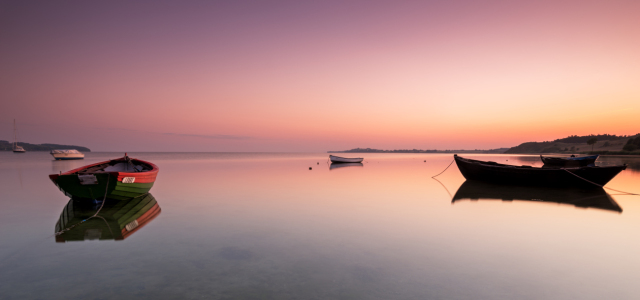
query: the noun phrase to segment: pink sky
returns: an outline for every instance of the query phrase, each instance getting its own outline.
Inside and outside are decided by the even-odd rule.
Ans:
[[[629,135],[640,133],[640,1],[320,1],[316,2],[296,1],[132,1],[93,3],[85,1],[0,2],[0,139],[12,140],[12,119],[17,119],[21,142],[83,145],[95,151],[321,151],[368,147],[386,149],[482,149],[514,146],[523,142],[550,140],[570,135],[603,134]]]

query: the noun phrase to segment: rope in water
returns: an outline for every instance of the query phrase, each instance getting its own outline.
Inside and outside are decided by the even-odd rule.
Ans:
[[[58,236],[87,221],[97,216],[103,207],[105,202],[106,202],[106,198],[108,190],[109,184],[109,180],[111,176],[109,175],[107,178],[107,182],[104,196],[100,207],[96,212],[95,214],[88,218],[83,220],[80,222],[74,225],[57,232],[53,235]],[[110,228],[109,226],[109,230],[111,230]]]
[[[587,182],[597,186],[603,188],[626,194],[629,195],[636,195],[640,196],[640,194],[631,193],[618,190],[611,188],[606,187],[602,185],[595,183],[584,178],[569,171],[569,170],[562,168],[562,170],[564,170],[569,173]]]
[[[450,197],[450,198],[454,198],[453,197],[449,191],[444,184],[434,177],[431,178],[438,182],[442,187],[443,185],[443,187]]]
[[[452,160],[450,164],[441,172],[438,174],[434,176],[431,177],[434,178],[440,175],[446,171],[452,164],[455,160],[456,159]]]

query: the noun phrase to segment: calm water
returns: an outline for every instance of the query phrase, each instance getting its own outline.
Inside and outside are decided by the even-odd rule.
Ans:
[[[620,195],[616,192],[573,192],[463,185],[464,180],[454,163],[437,181],[429,178],[443,170],[452,160],[452,155],[398,154],[367,154],[364,165],[330,169],[326,154],[130,153],[132,157],[149,160],[161,168],[152,193],[162,211],[123,239],[112,229],[94,217],[88,225],[68,234],[66,243],[53,236],[63,210],[84,210],[67,206],[69,200],[49,180],[47,175],[123,155],[119,153],[89,153],[84,161],[53,161],[48,153],[14,154],[0,151],[0,294],[2,299],[338,299],[640,299],[640,196]],[[630,167],[606,186],[626,191],[640,193],[640,158],[601,158],[599,164],[630,163]],[[515,156],[465,155],[469,157],[515,164],[541,165],[537,156]]]

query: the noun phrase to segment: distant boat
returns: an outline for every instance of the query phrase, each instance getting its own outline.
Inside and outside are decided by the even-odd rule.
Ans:
[[[622,212],[622,209],[608,193],[602,188],[589,189],[563,188],[509,185],[503,185],[470,180],[466,180],[460,187],[452,199],[452,203],[464,200],[468,200],[493,199],[505,201],[512,201],[517,200],[566,204],[581,208],[594,208],[618,212]]]
[[[456,154],[454,158],[459,169],[463,176],[468,180],[476,180],[504,184],[529,185],[566,187],[581,187],[594,188],[597,186],[587,181],[589,181],[601,186],[605,185],[618,174],[627,168],[627,165],[617,166],[610,166],[600,167],[592,166],[569,168],[540,168],[529,166],[518,166],[502,164],[490,161],[482,161],[464,158],[460,157]]]
[[[18,147],[17,134],[17,129],[15,119],[14,120],[14,143],[12,149],[13,152],[16,153],[25,153],[26,151],[23,147],[19,146]]]
[[[363,167],[363,164],[361,163],[331,163],[330,166],[330,170],[347,167]]]
[[[333,163],[361,163],[363,160],[363,158],[348,158],[331,155],[330,156],[330,161]]]
[[[57,160],[77,160],[82,159],[84,158],[84,154],[74,149],[70,149],[68,150],[51,150],[50,154]]]
[[[569,157],[543,157],[541,154],[540,157],[545,166],[582,166],[593,165],[599,156],[599,155],[584,156],[578,157],[573,156]]]
[[[125,153],[124,157],[85,166],[59,174],[53,174],[49,175],[50,179],[55,183],[66,196],[91,199],[102,199],[105,197],[120,200],[130,199],[148,193],[154,183],[159,170],[157,166],[151,163],[137,159],[131,159]]]

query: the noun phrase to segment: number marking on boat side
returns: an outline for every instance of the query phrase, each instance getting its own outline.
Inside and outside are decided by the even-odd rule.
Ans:
[[[122,183],[134,183],[135,181],[135,177],[125,177],[122,179]]]
[[[131,231],[136,228],[138,227],[139,223],[138,224],[137,220],[133,220],[132,222],[128,223],[125,227],[127,231]]]

